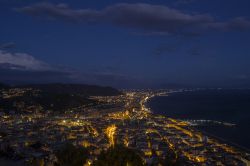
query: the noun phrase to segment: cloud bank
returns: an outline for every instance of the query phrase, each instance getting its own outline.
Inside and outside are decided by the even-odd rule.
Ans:
[[[6,43],[0,44],[0,49],[8,49],[15,48],[16,44],[13,42],[10,42]]]
[[[131,83],[131,78],[124,75],[118,74],[114,72],[106,72],[98,71],[94,72],[80,71],[68,67],[51,65],[47,63],[37,59],[31,55],[24,53],[16,53],[0,50],[0,82],[3,82],[13,84],[41,83],[55,83],[59,82],[68,83],[73,83],[96,84],[100,84],[102,85],[119,87],[122,83],[126,82],[128,85],[130,81]]]
[[[70,22],[97,23],[111,24],[117,26],[132,28],[152,32],[156,34],[179,34],[184,35],[201,34],[210,31],[230,31],[235,30],[237,31],[250,30],[250,21],[243,17],[233,18],[227,21],[218,21],[212,16],[208,14],[191,14],[183,12],[180,10],[170,8],[166,6],[160,5],[155,5],[140,3],[132,4],[122,3],[108,6],[100,10],[90,9],[72,9],[66,4],[39,3],[28,6],[23,7],[15,10],[20,12],[28,14],[33,16],[44,17],[51,19],[58,19]]]
[[[32,56],[28,54],[24,53],[13,53],[5,51],[0,50],[0,64],[9,64],[9,66],[19,66],[19,69],[28,70],[41,70],[39,71],[51,70],[54,68],[52,67],[46,63],[36,59]],[[15,67],[11,67],[14,69],[15,69]]]

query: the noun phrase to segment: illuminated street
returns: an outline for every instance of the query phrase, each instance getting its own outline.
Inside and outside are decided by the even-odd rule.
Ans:
[[[201,165],[228,165],[228,163],[233,163],[236,165],[247,163],[247,154],[207,136],[191,127],[190,123],[152,114],[149,109],[145,106],[146,102],[152,97],[159,95],[167,95],[166,92],[142,91],[124,91],[124,95],[116,96],[93,96],[89,98],[97,100],[99,103],[103,103],[103,106],[110,106],[107,108],[102,108],[102,105],[92,106],[68,110],[61,114],[55,115],[48,113],[37,112],[33,114],[8,116],[9,115],[1,116],[1,131],[5,133],[0,139],[2,148],[10,146],[19,154],[28,158],[35,154],[39,156],[47,156],[47,162],[53,162],[53,150],[59,145],[66,141],[68,141],[74,144],[89,148],[93,156],[91,160],[95,160],[94,156],[99,155],[101,151],[118,144],[123,144],[128,147],[140,150],[144,159],[145,163],[150,162],[151,158],[155,155],[159,158],[163,158],[169,150],[173,150],[176,156],[184,157],[188,160],[190,164]],[[38,142],[43,146],[39,149],[33,149],[29,146]]]

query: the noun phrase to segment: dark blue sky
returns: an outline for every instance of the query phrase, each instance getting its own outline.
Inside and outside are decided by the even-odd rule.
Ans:
[[[47,82],[71,82],[108,85],[119,87],[161,87],[178,86],[219,87],[250,87],[250,0],[222,0],[218,1],[204,0],[147,0],[141,1],[129,0],[125,1],[115,0],[98,1],[92,0],[81,0],[63,1],[55,0],[41,1],[27,0],[23,1],[17,0],[0,0],[0,15],[1,21],[0,36],[0,81],[12,83]]]

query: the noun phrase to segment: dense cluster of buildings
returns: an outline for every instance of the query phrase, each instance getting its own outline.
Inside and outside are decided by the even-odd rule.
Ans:
[[[52,165],[57,160],[54,153],[63,143],[68,142],[90,149],[91,157],[88,161],[88,165],[103,151],[116,144],[123,144],[128,147],[136,149],[140,151],[145,163],[152,164],[159,158],[164,159],[170,151],[180,158],[184,158],[188,165],[245,165],[249,164],[249,155],[232,147],[204,135],[200,132],[192,128],[189,123],[157,115],[152,114],[149,109],[144,106],[149,98],[158,95],[165,94],[161,92],[143,91],[126,91],[124,95],[116,96],[93,96],[90,98],[98,101],[99,105],[85,107],[73,108],[57,115],[46,112],[38,112],[27,114],[19,114],[11,115],[3,114],[0,118],[0,154],[16,159],[22,158],[28,161],[34,158],[40,158],[48,165]]]

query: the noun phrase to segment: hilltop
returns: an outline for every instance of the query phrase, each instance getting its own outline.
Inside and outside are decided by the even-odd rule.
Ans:
[[[38,89],[46,93],[63,94],[61,93],[73,94],[89,96],[113,96],[120,95],[121,93],[120,91],[114,88],[110,87],[106,87],[94,85],[78,84],[69,84],[56,83],[52,84],[35,84],[18,86],[16,87],[25,88],[29,88]]]

